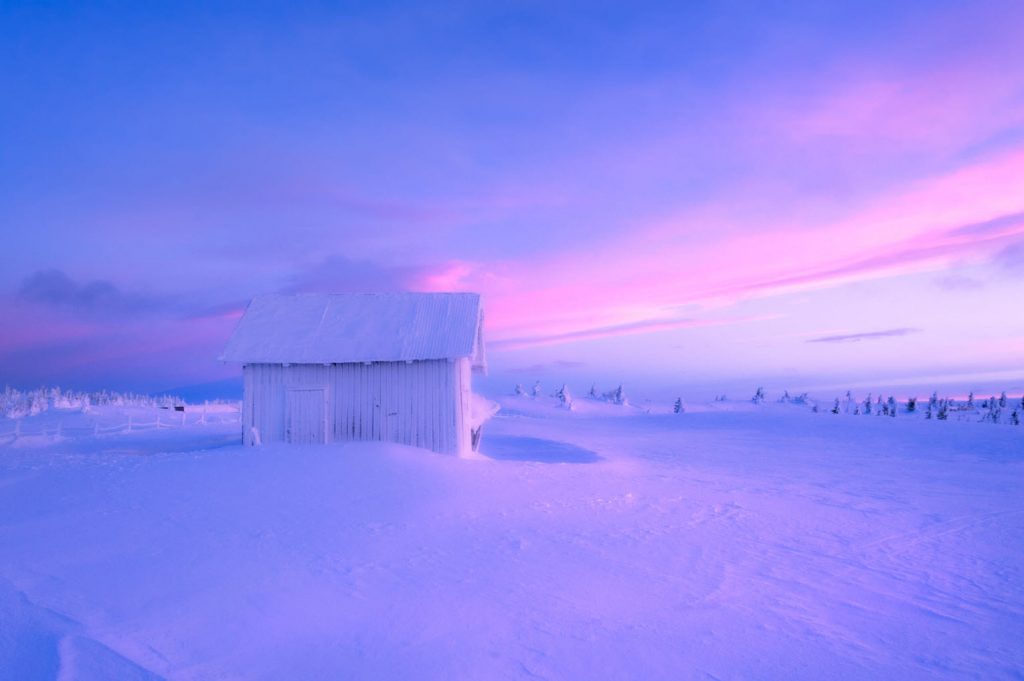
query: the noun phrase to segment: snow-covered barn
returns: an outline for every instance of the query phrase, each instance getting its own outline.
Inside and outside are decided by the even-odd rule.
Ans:
[[[427,448],[442,453],[465,454],[476,447],[482,421],[490,415],[471,394],[471,374],[486,371],[482,326],[483,316],[479,295],[471,293],[370,293],[362,294],[262,294],[251,301],[220,359],[244,364],[243,436],[246,444],[275,441],[298,443],[322,443],[355,440],[383,440]]]

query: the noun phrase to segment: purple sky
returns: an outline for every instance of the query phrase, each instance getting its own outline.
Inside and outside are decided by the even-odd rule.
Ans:
[[[647,3],[493,3],[237,6],[0,4],[0,383],[160,390],[237,376],[238,369],[215,361],[247,299],[272,291],[477,290],[485,296],[494,385],[509,380],[627,381],[656,393],[708,394],[762,384],[794,390],[962,388],[1024,390],[1024,5],[1020,2],[907,2]]]

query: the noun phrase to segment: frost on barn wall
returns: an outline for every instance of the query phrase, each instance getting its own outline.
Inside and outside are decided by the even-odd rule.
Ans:
[[[394,293],[390,294],[329,294],[257,297],[248,307],[221,359],[244,362],[243,430],[246,444],[277,441],[309,443],[367,440],[393,441],[445,453],[467,454],[479,440],[481,424],[495,412],[475,407],[470,383],[473,371],[485,371],[480,300],[477,294]]]

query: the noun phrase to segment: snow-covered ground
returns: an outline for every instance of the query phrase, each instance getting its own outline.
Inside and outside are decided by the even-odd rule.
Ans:
[[[237,424],[188,415],[184,426],[107,434],[45,434],[0,442],[0,679],[705,679],[864,679],[1021,678],[1024,661],[1024,427],[908,418],[836,416],[790,405],[711,404],[677,416],[579,400],[575,413],[555,406],[552,399],[508,398],[484,435],[485,457],[469,461],[390,444],[241,448]],[[49,411],[24,421],[42,432],[70,414]],[[161,410],[136,411],[137,422],[151,422]],[[126,417],[111,406],[104,417],[113,425]]]

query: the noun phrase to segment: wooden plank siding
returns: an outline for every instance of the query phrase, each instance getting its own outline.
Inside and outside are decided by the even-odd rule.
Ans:
[[[387,441],[422,447],[441,453],[469,453],[469,422],[470,359],[454,360],[425,360],[390,362],[323,364],[247,364],[244,368],[243,435],[245,444],[255,444],[254,427],[263,443],[288,441],[286,405],[308,405],[308,400],[286,400],[289,390],[324,387],[327,442],[370,440]]]

